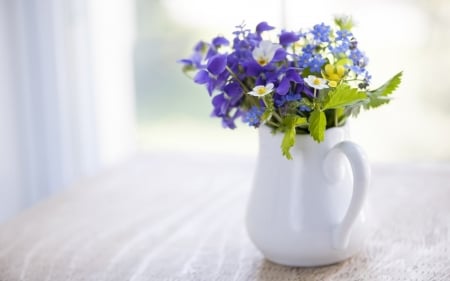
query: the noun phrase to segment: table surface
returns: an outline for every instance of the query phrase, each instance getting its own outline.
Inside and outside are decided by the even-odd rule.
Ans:
[[[370,195],[370,238],[367,245],[359,254],[344,262],[330,266],[314,268],[291,268],[267,262],[251,243],[246,235],[243,220],[246,202],[251,184],[254,162],[251,157],[178,154],[174,155],[152,154],[137,157],[125,164],[78,184],[74,187],[24,212],[0,226],[0,281],[27,280],[191,280],[199,281],[232,280],[450,280],[450,166],[433,164],[374,164]]]

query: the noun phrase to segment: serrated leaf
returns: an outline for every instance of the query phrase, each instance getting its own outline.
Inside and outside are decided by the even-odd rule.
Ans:
[[[287,159],[291,160],[292,156],[290,152],[290,149],[295,145],[296,127],[297,126],[303,125],[308,123],[306,118],[301,117],[293,115],[284,118],[283,123],[281,124],[284,130],[284,135],[281,146],[282,152],[282,153]]]
[[[350,115],[356,118],[360,113],[361,109],[361,105],[360,103],[351,106],[345,109],[345,114],[346,116],[350,116]]]
[[[358,89],[352,88],[346,84],[341,84],[332,91],[330,91],[322,106],[323,110],[335,108],[340,108],[351,105],[355,103],[363,100],[367,98],[367,95],[363,92],[358,91]]]
[[[369,102],[363,105],[365,110],[378,107],[384,104],[385,104],[389,103],[390,99],[389,97],[372,95],[369,95]]]
[[[387,96],[389,95],[397,89],[401,82],[401,80],[403,72],[400,72],[395,75],[389,80],[381,86],[378,88],[369,92],[371,95],[376,96]]]
[[[318,142],[320,142],[324,140],[325,131],[326,127],[326,117],[324,112],[319,110],[314,110],[311,114],[309,118],[309,129],[310,133],[314,140]]]

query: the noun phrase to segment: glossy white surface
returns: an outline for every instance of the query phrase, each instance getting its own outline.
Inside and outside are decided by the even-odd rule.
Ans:
[[[296,146],[291,149],[294,160],[287,160],[281,154],[280,147],[282,134],[272,135],[268,127],[260,128],[260,148],[252,191],[249,198],[246,222],[247,230],[252,241],[267,259],[281,264],[295,266],[316,266],[334,263],[346,259],[356,253],[363,246],[366,235],[366,225],[364,205],[369,184],[370,171],[368,161],[362,149],[356,144],[349,141],[348,126],[326,130],[325,141],[318,144],[308,135],[297,135]]]

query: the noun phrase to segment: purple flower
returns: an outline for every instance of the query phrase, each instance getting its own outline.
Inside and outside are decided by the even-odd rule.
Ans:
[[[265,21],[260,23],[256,26],[256,32],[259,36],[262,32],[272,30],[275,28],[271,26],[266,22]]]
[[[239,83],[235,82],[228,83],[230,84],[225,85],[223,90],[230,99],[230,103],[233,105],[237,105],[240,101],[243,96],[243,91]]]
[[[285,95],[289,92],[291,86],[290,81],[288,78],[284,77],[281,81],[279,85],[276,90],[276,92],[280,95],[284,96]]]
[[[219,37],[215,37],[212,41],[212,45],[214,45],[216,47],[224,46],[228,46],[229,45],[229,41],[225,38],[221,36],[217,36]]]
[[[294,68],[291,68],[286,71],[285,75],[280,82],[279,85],[276,90],[277,93],[282,96],[287,94],[291,88],[291,82],[299,83],[303,85],[303,80]]]
[[[214,75],[217,75],[223,72],[225,69],[227,61],[227,55],[223,55],[219,54],[210,58],[207,65],[207,70]]]
[[[204,84],[208,83],[210,79],[209,74],[206,70],[202,70],[198,71],[194,78],[194,82],[198,84]]]
[[[280,34],[279,39],[279,41],[281,45],[286,46],[299,40],[300,36],[300,35],[294,32],[288,32],[284,31]]]
[[[236,110],[236,112],[231,116],[230,117],[230,112],[232,109],[230,102],[226,97],[225,94],[221,93],[221,94],[215,96],[212,100],[213,107],[213,111],[210,115],[217,117],[222,118],[222,123],[223,127],[233,129],[236,128],[235,122],[234,124],[235,119],[239,117],[241,113],[240,110]]]

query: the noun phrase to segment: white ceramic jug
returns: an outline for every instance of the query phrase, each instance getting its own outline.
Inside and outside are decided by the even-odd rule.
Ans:
[[[292,266],[317,266],[335,263],[348,258],[357,252],[364,244],[366,229],[366,221],[363,209],[369,184],[370,170],[368,161],[360,146],[348,140],[348,126],[326,129],[324,142],[316,143],[309,135],[297,135],[296,144],[291,150],[293,160],[288,160],[281,155],[280,146],[283,134],[272,135],[268,127],[262,125],[259,131],[260,147],[253,188],[249,198],[246,222],[248,233],[252,241],[267,259],[280,264]]]

